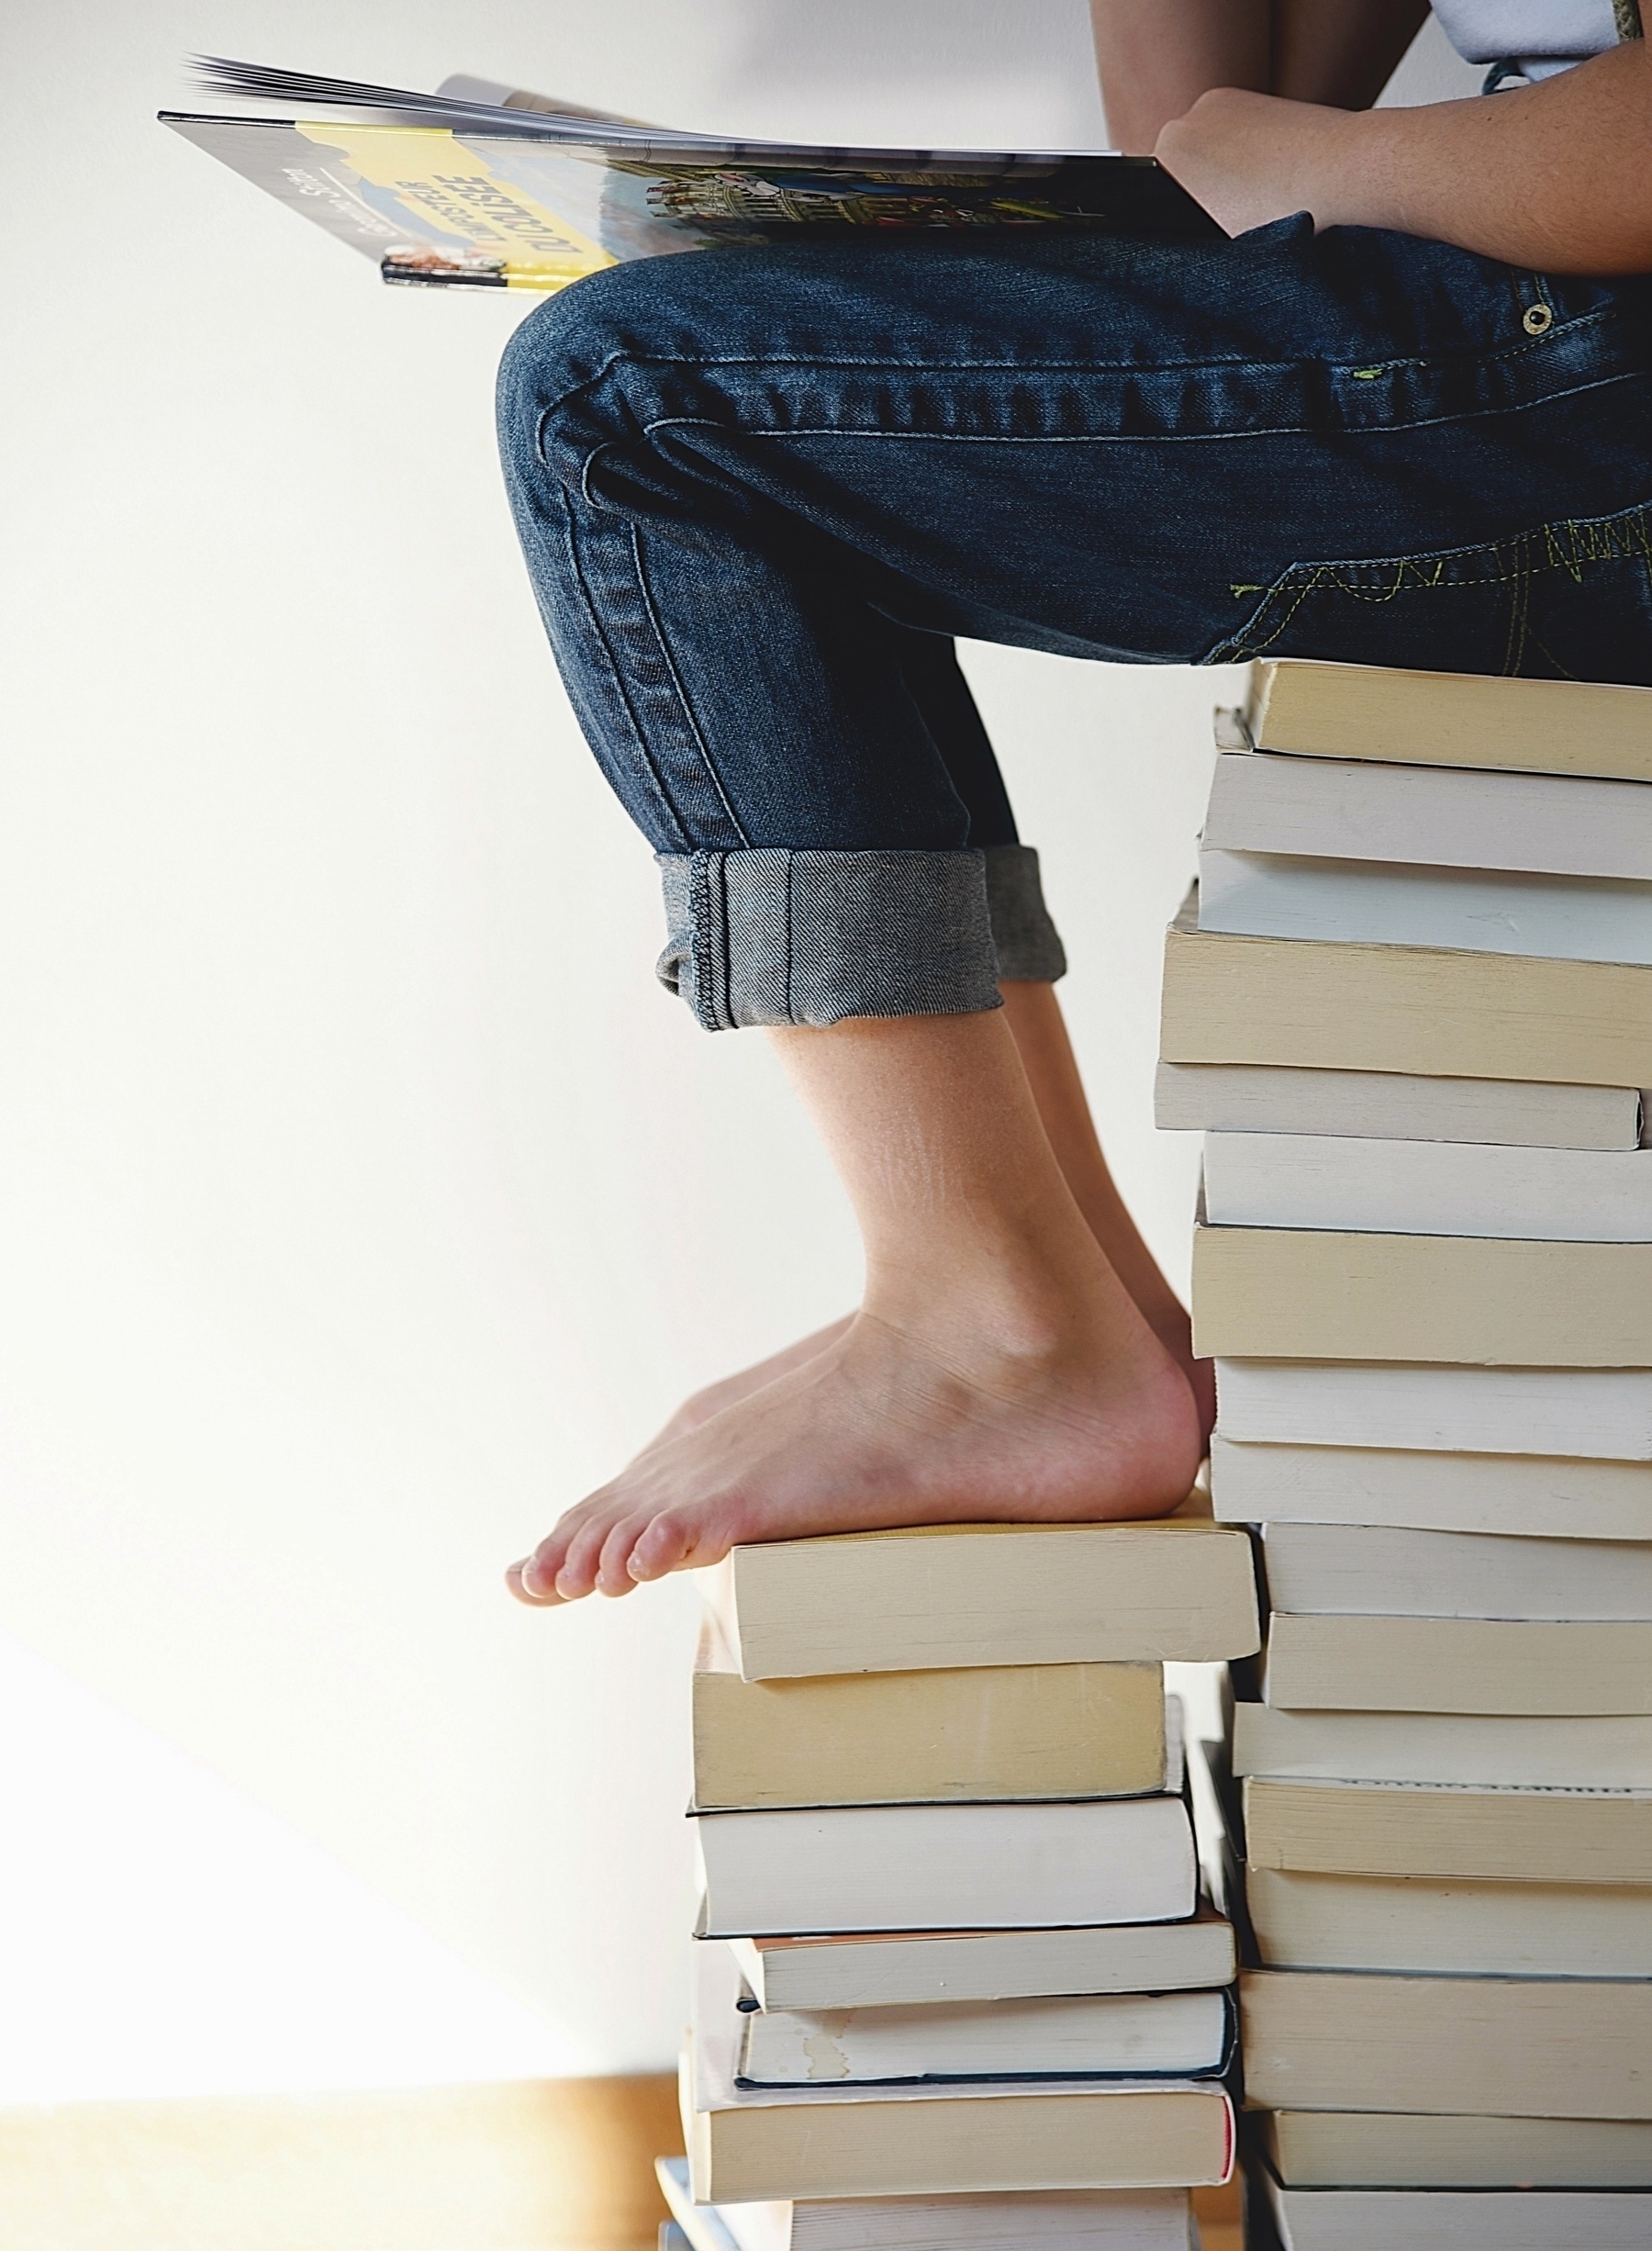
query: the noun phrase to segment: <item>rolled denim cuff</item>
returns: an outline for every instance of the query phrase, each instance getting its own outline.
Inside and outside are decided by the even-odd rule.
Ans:
[[[830,1025],[844,1018],[976,1013],[1001,1005],[984,854],[980,850],[802,851],[751,848],[659,856],[669,935],[655,972],[709,1030],[763,1025]]]
[[[984,857],[989,919],[1000,980],[1053,982],[1066,975],[1067,964],[1062,942],[1046,908],[1042,890],[1038,854],[1034,848],[1019,844],[985,848]]]

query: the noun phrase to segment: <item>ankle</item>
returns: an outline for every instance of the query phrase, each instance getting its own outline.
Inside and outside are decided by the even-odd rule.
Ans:
[[[994,1260],[869,1261],[863,1312],[884,1327],[974,1361],[991,1358],[1010,1365],[1053,1365],[1151,1342],[1154,1333],[1095,1247],[1087,1242],[1077,1257],[1044,1260],[1006,1257]]]

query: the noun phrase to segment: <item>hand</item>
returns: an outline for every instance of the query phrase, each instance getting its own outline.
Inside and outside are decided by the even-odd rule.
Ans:
[[[1153,152],[1232,236],[1306,209],[1321,226],[1356,218],[1356,199],[1351,176],[1362,118],[1341,110],[1224,87],[1203,94],[1185,115],[1162,128]]]

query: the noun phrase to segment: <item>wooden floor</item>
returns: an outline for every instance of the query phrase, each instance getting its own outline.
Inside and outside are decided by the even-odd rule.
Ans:
[[[681,2150],[674,2077],[651,2075],[323,2095],[73,2104],[0,2111],[0,2251],[654,2251],[662,2207],[652,2173],[654,2156]],[[1197,2193],[1205,2251],[1241,2251],[1236,2189]]]

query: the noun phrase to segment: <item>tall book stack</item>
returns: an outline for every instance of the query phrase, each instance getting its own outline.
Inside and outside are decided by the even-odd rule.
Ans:
[[[1192,1293],[1197,1349],[1218,1357],[1215,1515],[1256,1527],[1269,1604],[1266,1653],[1233,1737],[1252,1945],[1241,2007],[1256,2241],[1274,2230],[1291,2251],[1644,2251],[1652,2241],[1652,1167],[1639,1090],[1652,1085],[1652,691],[1286,664],[1260,667],[1248,712],[1222,717],[1197,902],[1169,935],[1159,1122],[1207,1134]]]
[[[681,2076],[686,2162],[661,2161],[662,2185],[691,2251],[1186,2251],[1195,2243],[1189,2189],[1227,2180],[1233,2161],[1233,1929],[1201,1895],[1176,1702],[1164,1694],[1165,1660],[1219,1661],[1259,1648],[1260,1628],[1249,1538],[1213,1521],[1202,1492],[1172,1518],[1154,1524],[948,1527],[741,1547],[704,1582],[706,1621],[693,1681],[694,1802],[704,1898],[694,1948],[694,2014]]]

